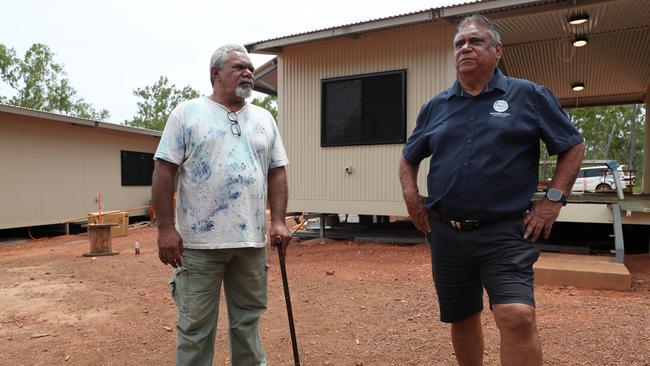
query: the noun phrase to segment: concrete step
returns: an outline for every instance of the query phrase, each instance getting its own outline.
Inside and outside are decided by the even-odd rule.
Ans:
[[[626,290],[631,289],[631,276],[629,271],[624,264],[614,263],[611,256],[578,255],[572,254],[546,253],[542,253],[534,268],[535,284],[572,286],[580,288]]]

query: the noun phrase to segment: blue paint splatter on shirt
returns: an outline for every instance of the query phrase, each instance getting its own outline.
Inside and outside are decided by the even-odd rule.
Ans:
[[[193,128],[190,127],[185,130],[185,140],[184,142],[186,146],[189,146],[194,147],[195,145],[196,144],[192,141],[194,140],[192,137],[194,130],[193,132]]]
[[[194,233],[212,231],[214,227],[214,223],[212,220],[208,219],[204,219],[199,221],[193,225],[192,226],[191,228]]]
[[[182,135],[177,135],[175,139],[175,145],[176,143],[175,150],[180,151],[184,151],[185,147],[185,142]]]
[[[258,125],[254,128],[253,133],[262,135],[265,134],[265,130],[263,126],[259,125]]]
[[[213,209],[210,210],[210,216],[215,215],[223,212],[229,209],[234,201],[240,198],[242,194],[238,191],[230,191],[224,195],[222,195],[215,200]]]
[[[212,210],[214,214],[228,210],[230,207],[230,206],[229,202],[222,200],[217,200],[214,210]]]
[[[238,176],[232,176],[228,177],[226,181],[226,185],[230,188],[234,187],[232,186],[237,186],[242,187],[249,186],[255,183],[257,181],[251,176],[245,177],[241,175],[236,175]]]
[[[228,168],[231,170],[241,172],[241,171],[245,171],[247,167],[245,163],[241,162],[234,162],[236,163],[232,163],[228,164]]]
[[[183,213],[188,214],[189,210],[189,200],[182,200],[178,199],[181,201],[181,205],[182,211]]]
[[[262,215],[260,208],[255,211],[255,217],[260,218],[264,218],[266,216]],[[261,224],[264,222],[260,222],[259,218],[258,220],[256,221],[256,225],[255,230],[257,231],[261,230]]]
[[[210,178],[212,174],[211,166],[204,160],[200,160],[193,166],[192,166],[190,174],[191,174],[193,183],[200,183],[204,182]]]
[[[255,153],[258,158],[265,156],[263,155],[265,151],[262,147],[256,149]]]

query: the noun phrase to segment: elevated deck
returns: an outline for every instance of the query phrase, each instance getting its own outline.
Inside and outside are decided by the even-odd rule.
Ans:
[[[572,193],[568,198],[568,202],[567,206],[563,208],[557,221],[564,222],[591,223],[607,223],[612,224],[614,220],[612,209],[612,205],[618,204],[621,214],[621,224],[644,225],[650,225],[650,195],[632,194],[628,193],[624,195],[624,199],[621,201],[615,193],[611,193]],[[541,199],[545,193],[535,193],[534,200]]]

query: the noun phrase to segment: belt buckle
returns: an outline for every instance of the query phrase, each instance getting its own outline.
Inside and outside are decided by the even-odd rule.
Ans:
[[[466,224],[466,228],[469,229],[474,229],[478,227],[479,227],[479,220],[464,220],[463,223]]]
[[[453,220],[449,220],[450,224],[454,230],[459,231],[475,229],[475,228],[479,227],[479,220],[458,220],[460,221]]]

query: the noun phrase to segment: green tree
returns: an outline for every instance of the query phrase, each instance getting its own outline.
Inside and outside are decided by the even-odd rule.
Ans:
[[[200,93],[189,86],[189,85],[180,90],[176,88],[174,84],[170,85],[167,77],[162,76],[153,85],[142,88],[135,89],[133,92],[134,95],[143,99],[143,101],[137,103],[138,109],[136,116],[131,120],[124,121],[126,125],[162,131],[172,110],[182,101],[199,97]]]
[[[585,160],[615,160],[619,164],[625,164],[629,170],[636,170],[636,176],[640,178],[642,174],[643,144],[646,114],[646,107],[641,104],[604,106],[568,109],[567,113],[574,124],[579,130],[585,139]],[[552,173],[552,166],[540,166],[540,177],[548,178]],[[545,148],[542,143],[540,161],[553,160],[554,157],[549,158]]]
[[[634,169],[641,158],[643,150],[643,140],[645,120],[645,109],[643,105],[635,104],[631,105],[625,105],[579,108],[568,110],[569,115],[572,121],[584,136],[586,148],[585,159],[592,160],[615,160],[620,164],[625,164]]]
[[[619,165],[624,164],[628,169],[633,171],[637,178],[636,192],[639,188],[640,178],[644,172],[642,167],[644,144],[644,134],[646,119],[646,107],[642,104],[633,104],[631,105],[624,105],[593,107],[570,109],[568,113],[572,121],[580,131],[585,139],[585,160],[615,160]]]
[[[77,92],[69,83],[62,65],[54,61],[54,54],[47,45],[37,43],[32,45],[26,52],[23,59],[18,58],[14,49],[0,43],[0,76],[4,84],[14,91],[14,96],[0,95],[0,102],[8,104],[50,112],[98,120],[108,120],[109,112],[104,109],[98,111],[89,103],[82,98],[77,96]]]
[[[267,95],[267,96],[261,99],[257,98],[257,97],[253,99],[251,103],[266,109],[270,112],[276,121],[277,121],[278,112],[277,109],[277,97],[269,95]]]

